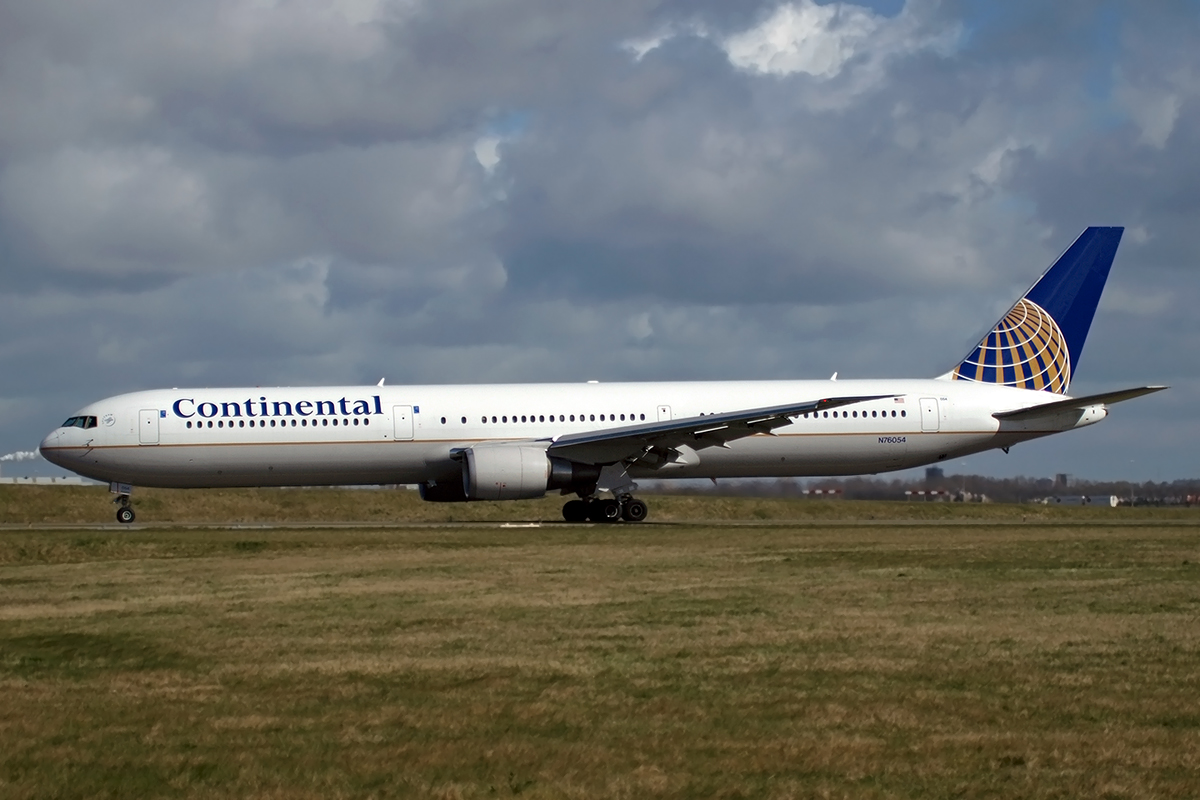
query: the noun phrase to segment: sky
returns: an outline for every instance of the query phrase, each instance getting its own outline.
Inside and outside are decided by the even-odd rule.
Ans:
[[[948,371],[1086,225],[1125,225],[1126,232],[1070,390],[1075,395],[1164,382],[1170,391],[1116,406],[1102,425],[947,464],[947,471],[1003,476],[1066,473],[1089,479],[1173,480],[1200,476],[1200,50],[1200,2],[881,0],[857,3],[641,0],[213,0],[209,3],[0,1],[0,454],[32,451],[45,433],[86,403],[127,391],[166,387],[573,381],[931,377]],[[60,474],[40,459],[0,464],[6,474]]]

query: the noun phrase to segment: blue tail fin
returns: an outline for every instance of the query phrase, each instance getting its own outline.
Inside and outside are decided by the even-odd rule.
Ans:
[[[1061,393],[1066,393],[1080,355],[1123,232],[1122,227],[1088,227],[955,369],[944,378],[989,383]]]

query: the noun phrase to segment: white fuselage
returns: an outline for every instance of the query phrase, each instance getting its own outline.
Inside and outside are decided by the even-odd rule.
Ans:
[[[765,477],[867,474],[907,468],[999,447],[1100,421],[1107,413],[1103,405],[1026,423],[998,421],[992,414],[1060,400],[1048,392],[936,379],[927,380],[696,382],[405,386],[163,390],[118,395],[87,406],[77,414],[95,418],[95,426],[58,428],[41,443],[42,454],[53,462],[90,478],[143,486],[180,487],[388,484],[454,480],[462,468],[452,454],[484,442],[548,441],[562,435],[818,399],[832,395],[888,397],[800,417],[771,435],[756,435],[699,451],[696,462],[630,470],[632,478]]]

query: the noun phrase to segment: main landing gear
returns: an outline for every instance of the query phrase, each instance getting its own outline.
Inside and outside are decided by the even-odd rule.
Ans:
[[[600,523],[614,523],[622,520],[630,522],[640,522],[647,518],[648,508],[645,502],[630,495],[620,495],[617,499],[595,498],[570,500],[563,507],[563,517],[568,522],[581,522],[590,521]]]

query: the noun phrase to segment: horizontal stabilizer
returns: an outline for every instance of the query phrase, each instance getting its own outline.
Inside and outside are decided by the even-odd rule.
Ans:
[[[1147,386],[1082,397],[1071,398],[1007,412],[999,412],[992,415],[995,419],[1019,421],[1029,420],[1051,416],[1068,410],[1081,410],[1091,406],[1102,404],[1109,405],[1164,390],[1167,386]]]

